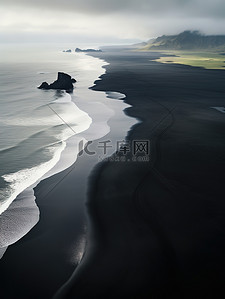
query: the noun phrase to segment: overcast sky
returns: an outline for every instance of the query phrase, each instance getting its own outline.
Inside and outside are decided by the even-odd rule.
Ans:
[[[144,40],[164,34],[175,34],[185,30],[199,30],[207,34],[225,34],[225,0],[0,0],[0,42],[11,41],[15,42],[20,41],[57,41],[72,42],[76,41],[83,42],[114,42],[138,40]]]

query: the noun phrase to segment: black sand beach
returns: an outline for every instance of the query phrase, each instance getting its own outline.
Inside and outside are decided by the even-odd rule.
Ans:
[[[225,126],[224,114],[210,107],[224,106],[225,76],[224,71],[212,71],[180,65],[160,65],[151,60],[156,55],[147,53],[104,53],[103,58],[112,64],[106,67],[107,72],[96,85],[96,90],[116,90],[127,95],[126,102],[133,106],[126,111],[128,115],[139,118],[142,122],[134,127],[128,135],[128,140],[151,140],[150,162],[131,162],[131,154],[126,155],[128,162],[105,162],[97,167],[90,181],[90,187],[88,211],[92,221],[90,244],[82,263],[70,281],[61,292],[58,298],[205,298],[206,296],[217,297],[220,291],[224,292],[225,264],[224,252],[225,246],[224,232],[225,224],[224,214],[225,210],[223,184],[224,180],[225,152],[224,132]]]
[[[211,107],[225,107],[225,71],[208,70],[180,65],[161,64],[153,61],[159,54],[112,51],[92,54],[105,60],[111,64],[106,67],[107,73],[94,85],[96,90],[121,92],[126,95],[126,102],[133,106],[126,110],[126,114],[141,121],[129,131],[127,141],[150,141],[149,161],[133,161],[133,151],[127,153],[124,161],[122,152],[115,154],[110,161],[99,163],[93,172],[94,163],[86,157],[79,157],[75,167],[42,182],[36,189],[37,203],[41,212],[40,222],[30,233],[17,243],[9,248],[0,263],[2,298],[51,298],[76,270],[69,281],[58,293],[56,298],[139,298],[192,298],[219,297],[219,292],[224,293],[225,265],[225,217],[224,184],[225,152],[225,114]],[[79,266],[77,261],[71,261],[78,240],[85,235],[87,221],[83,210],[86,201],[88,216],[88,238],[86,252]],[[80,173],[90,169],[91,177],[83,178]],[[62,181],[49,194],[48,192],[58,181]]]

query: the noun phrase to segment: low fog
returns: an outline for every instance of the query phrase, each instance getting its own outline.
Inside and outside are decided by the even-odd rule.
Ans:
[[[73,0],[67,0],[63,1],[55,0],[41,0],[37,1],[31,0],[0,0],[1,15],[0,24],[0,39],[2,42],[9,41],[58,41],[68,42],[76,40],[82,41],[101,42],[128,42],[144,40],[164,34],[175,34],[185,30],[198,30],[205,34],[225,34],[225,0],[121,0],[85,0],[81,1]]]

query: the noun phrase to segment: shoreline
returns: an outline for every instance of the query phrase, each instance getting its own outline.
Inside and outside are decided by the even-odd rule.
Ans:
[[[104,113],[100,119],[93,105],[89,101],[85,99],[84,87],[89,83],[94,84],[89,80],[88,82],[82,82],[82,78],[83,74],[81,74],[81,79],[76,85],[76,94],[69,94],[63,91],[63,96],[59,97],[57,96],[55,101],[54,101],[49,104],[64,105],[68,103],[75,106],[76,118],[77,116],[77,111],[83,119],[82,120],[79,125],[79,131],[71,136],[71,132],[63,132],[66,138],[62,138],[56,144],[62,144],[61,148],[55,152],[52,158],[48,161],[40,164],[30,169],[24,169],[18,172],[7,175],[8,179],[26,171],[32,172],[33,175],[39,173],[40,177],[28,185],[20,192],[15,190],[16,196],[10,203],[6,202],[8,207],[1,215],[1,237],[0,244],[3,249],[2,253],[3,255],[8,246],[12,245],[28,233],[38,222],[40,213],[35,201],[35,198],[33,189],[43,180],[65,170],[75,163],[81,146],[85,146],[85,143],[91,138],[96,139],[108,133],[109,129],[107,123],[113,112],[104,105],[104,97],[103,93],[101,99],[97,104],[101,107],[102,114]],[[97,58],[99,70],[101,69],[101,75],[104,71],[103,66],[106,62]],[[48,165],[51,167],[41,175],[39,170],[42,170],[44,165]],[[89,113],[94,119],[94,124],[89,122],[90,118]],[[99,126],[101,123],[101,129],[100,127],[96,133],[94,128]],[[87,58],[86,60],[93,63],[93,61]],[[87,94],[90,92],[88,87],[87,89]],[[87,138],[87,141],[83,136],[84,134]],[[77,105],[82,106],[81,110]],[[88,129],[89,134],[85,133]],[[84,61],[87,57],[83,57]],[[89,126],[93,127],[91,130]]]
[[[111,64],[106,67],[106,72],[101,81],[97,81],[94,89],[102,91],[115,89],[127,95],[126,102],[132,105],[126,112],[129,116],[136,117],[141,120],[128,134],[128,140],[151,140],[150,161],[146,163],[130,162],[131,154],[127,155],[127,162],[104,161],[96,166],[90,177],[87,209],[90,221],[89,241],[86,253],[78,268],[54,298],[60,299],[81,298],[141,298],[189,298],[194,296],[201,298],[208,295],[215,296],[224,291],[224,272],[225,260],[224,255],[225,243],[223,237],[225,221],[219,216],[224,209],[222,173],[225,165],[224,152],[225,145],[222,137],[225,127],[224,114],[212,112],[211,105],[216,102],[221,107],[224,102],[223,95],[225,91],[223,80],[225,79],[223,71],[213,71],[177,65],[162,65],[154,61],[156,54],[152,53],[108,52],[100,55]],[[122,154],[114,154],[115,158]],[[100,54],[91,54],[97,57]]]
[[[0,244],[6,251],[8,246],[12,245],[23,237],[38,223],[40,212],[36,204],[34,190],[39,184],[42,181],[63,171],[73,164],[75,163],[78,154],[75,149],[78,148],[79,139],[79,135],[90,127],[90,118],[87,113],[79,109],[72,100],[72,96],[64,92],[63,96],[50,104],[67,103],[72,104],[75,108],[75,112],[80,114],[80,118],[83,118],[79,125],[79,131],[76,135],[74,131],[72,137],[70,133],[63,131],[64,138],[47,147],[46,150],[50,150],[51,147],[57,146],[58,148],[54,152],[50,160],[41,163],[29,169],[23,169],[15,173],[9,174],[5,176],[8,180],[15,181],[14,177],[20,176],[25,178],[29,177],[30,180],[25,186],[21,187],[21,181],[17,190],[15,188],[15,193],[9,201],[6,201],[7,207],[1,214],[0,223],[0,233],[1,237]],[[67,154],[72,150],[68,148],[72,144],[73,148],[73,155]],[[25,174],[27,173],[31,174],[29,176]],[[83,140],[81,136],[79,140]]]
[[[76,136],[67,141],[78,138],[80,134],[84,140],[83,147],[88,142],[93,141],[90,148],[97,151],[94,156],[89,155],[83,150],[83,155],[78,157],[77,161],[63,172],[58,173],[43,180],[35,187],[36,202],[40,210],[40,221],[29,233],[16,243],[9,247],[3,258],[0,262],[0,266],[6,273],[1,286],[4,294],[4,298],[44,298],[50,298],[71,275],[79,263],[85,249],[86,229],[86,214],[85,209],[87,186],[87,179],[92,168],[96,165],[103,154],[101,149],[98,144],[108,139],[115,143],[117,138],[122,138],[124,133],[135,121],[128,119],[124,122],[125,117],[123,111],[128,105],[124,104],[120,99],[125,96],[118,93],[110,92],[106,94],[101,92],[90,91],[94,95],[88,104],[82,103],[81,99],[76,98],[78,107],[84,107],[89,104],[89,110],[93,108],[93,112],[96,117],[89,129]],[[14,290],[7,291],[10,280],[15,286]],[[121,120],[124,128],[121,129],[120,122]],[[109,152],[113,152],[115,148],[110,148]],[[36,286],[36,280],[41,287]],[[43,274],[41,269],[45,269]],[[48,280],[48,284],[44,283]],[[34,295],[33,290],[36,290]],[[22,270],[22,277],[20,274]]]
[[[29,234],[7,251],[5,260],[0,261],[4,276],[2,282],[3,297],[12,299],[25,298],[51,298],[60,287],[55,298],[113,298],[176,298],[190,298],[194,294],[200,298],[209,294],[214,296],[224,289],[225,245],[223,234],[225,222],[222,212],[225,208],[223,199],[224,144],[223,137],[225,126],[224,115],[209,107],[216,106],[223,106],[225,89],[223,71],[211,71],[176,65],[162,65],[152,60],[158,54],[150,53],[110,52],[93,55],[103,58],[111,64],[105,67],[107,71],[92,89],[102,91],[114,90],[126,95],[125,102],[132,106],[126,108],[125,113],[129,116],[139,120],[132,127],[127,136],[127,141],[150,140],[150,160],[146,162],[131,162],[132,152],[128,153],[125,161],[110,160],[99,163],[85,179],[80,175],[85,169],[90,171],[93,156],[80,156],[75,167],[42,182],[36,192],[42,212],[41,221]],[[78,243],[87,232],[84,220],[84,203],[87,208],[89,222],[88,243],[85,254],[80,263],[75,257]],[[120,124],[115,114],[115,127],[123,136],[125,131],[122,117]],[[62,183],[46,197],[45,196],[56,180]],[[97,157],[101,152],[97,142],[108,140],[106,136],[92,144],[93,148],[98,148]],[[113,153],[113,158],[123,157],[122,153]],[[115,141],[118,135],[111,132]]]

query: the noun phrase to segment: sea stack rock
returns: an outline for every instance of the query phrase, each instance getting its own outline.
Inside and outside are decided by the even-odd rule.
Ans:
[[[81,53],[82,52],[86,53],[93,52],[102,52],[102,50],[98,49],[100,50],[92,49],[84,49],[76,48],[75,51],[77,53]]]
[[[69,91],[72,91],[74,87],[73,88],[73,83],[77,82],[76,81],[73,77],[72,79],[71,76],[65,73],[59,72],[58,71],[58,76],[57,80],[50,84],[46,83],[48,82],[44,82],[37,88],[42,89],[46,89],[44,90],[53,89],[57,89]]]

